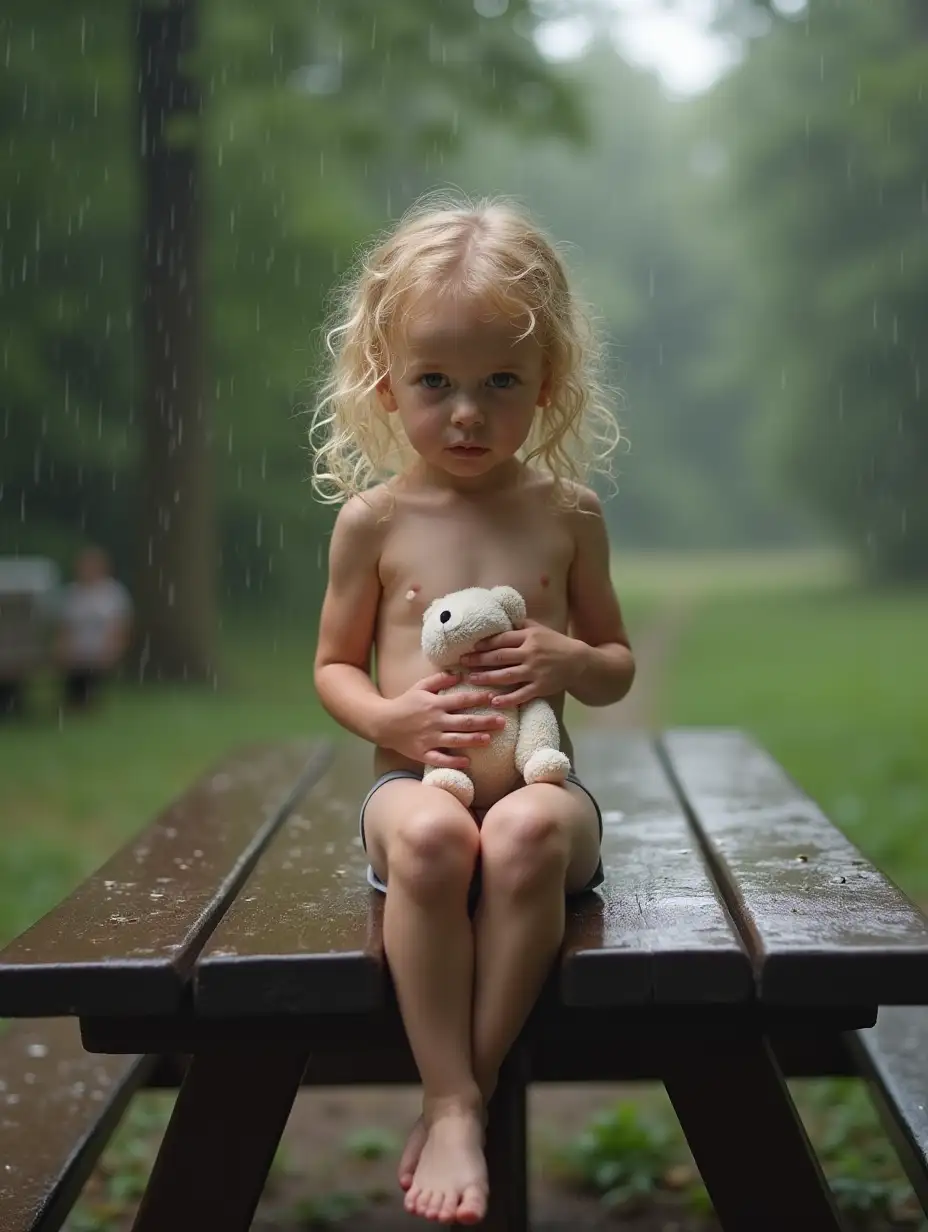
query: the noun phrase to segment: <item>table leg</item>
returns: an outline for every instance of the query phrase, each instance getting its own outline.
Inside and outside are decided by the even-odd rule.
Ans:
[[[756,1035],[713,1042],[671,1045],[664,1067],[664,1082],[724,1232],[779,1232],[798,1225],[809,1232],[839,1232],[841,1224],[832,1196],[768,1042],[764,1037]]]
[[[481,1226],[482,1232],[528,1232],[527,1117],[527,1056],[517,1044],[502,1066],[496,1090],[489,1106],[486,1148],[490,1196],[488,1214]]]
[[[261,1053],[252,1048],[216,1047],[192,1055],[132,1232],[202,1232],[206,1228],[232,1232],[248,1231],[308,1060],[306,1045],[278,1044]]]

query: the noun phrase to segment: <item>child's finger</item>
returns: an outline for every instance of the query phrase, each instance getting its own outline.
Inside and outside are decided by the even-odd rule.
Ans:
[[[443,671],[424,678],[417,682],[416,687],[423,690],[431,692],[439,692],[457,682],[459,678],[452,673]]]
[[[494,650],[503,648],[521,646],[525,636],[518,630],[514,629],[505,633],[497,634],[481,640],[476,643],[474,649],[478,651]]]
[[[488,685],[495,689],[510,685],[525,683],[531,674],[524,665],[519,664],[512,666],[481,670],[475,673],[472,678],[475,684]]]
[[[462,664],[469,668],[478,668],[486,666],[507,665],[517,664],[522,661],[523,653],[521,647],[503,647],[501,648],[492,648],[464,655],[461,660]]]
[[[463,731],[449,730],[442,733],[442,747],[454,748],[461,747],[486,745],[489,741],[491,733],[484,731]]]
[[[423,760],[425,765],[442,768],[452,768],[466,771],[469,767],[469,759],[463,756],[453,756],[436,749],[426,753]]]
[[[521,705],[533,699],[538,695],[533,685],[528,685],[510,692],[497,694],[492,701],[493,706],[502,709]]]
[[[449,731],[462,732],[492,732],[500,728],[505,720],[502,716],[488,712],[478,714],[455,712],[447,713],[444,721]]]
[[[487,705],[494,694],[486,690],[475,690],[462,690],[448,695],[442,699],[448,712],[452,712]]]

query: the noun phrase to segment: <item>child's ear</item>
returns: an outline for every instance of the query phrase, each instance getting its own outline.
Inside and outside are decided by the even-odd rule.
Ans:
[[[397,409],[397,403],[392,388],[391,378],[389,372],[376,383],[376,391],[381,404],[384,410],[388,413],[394,413]]]

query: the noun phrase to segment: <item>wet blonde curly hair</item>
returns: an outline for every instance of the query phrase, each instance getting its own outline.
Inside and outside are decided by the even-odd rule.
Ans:
[[[440,286],[485,299],[511,317],[525,316],[545,351],[549,374],[549,403],[537,414],[521,455],[525,463],[534,463],[552,475],[559,498],[573,504],[576,498],[573,481],[583,481],[596,472],[609,475],[611,457],[623,436],[599,380],[600,349],[590,320],[572,293],[564,265],[553,243],[517,205],[498,199],[467,201],[432,194],[417,202],[394,227],[365,250],[336,295],[334,311],[324,335],[329,364],[310,426],[314,489],[321,502],[338,503],[403,470],[411,455],[397,416],[387,415],[380,406],[376,387],[390,368],[390,341],[396,337],[400,314],[419,294]]]

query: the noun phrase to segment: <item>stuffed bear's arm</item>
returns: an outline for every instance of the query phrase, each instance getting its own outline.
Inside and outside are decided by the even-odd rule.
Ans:
[[[519,708],[519,719],[520,725],[515,754],[516,767],[527,783],[540,781],[563,782],[570,768],[570,762],[566,755],[559,751],[560,734],[557,719],[549,703],[543,699],[533,699]]]

